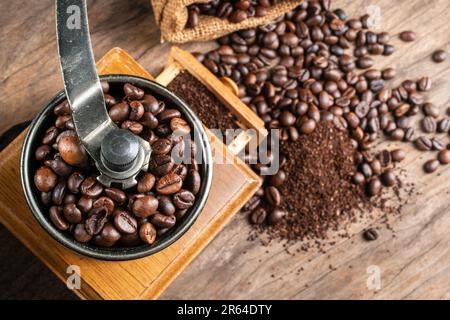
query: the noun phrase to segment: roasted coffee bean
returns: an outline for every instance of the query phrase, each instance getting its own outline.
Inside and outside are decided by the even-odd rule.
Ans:
[[[158,211],[163,214],[166,215],[174,215],[176,211],[176,208],[172,201],[170,197],[166,196],[159,196],[158,198],[159,202]]]
[[[142,133],[143,129],[144,129],[142,124],[138,122],[127,120],[121,124],[121,128],[127,130],[131,131],[134,134],[138,135]]]
[[[106,223],[102,230],[100,234],[94,237],[94,243],[99,246],[106,247],[112,247],[119,240],[121,236],[119,232],[116,229],[113,224],[108,222],[109,223]]]
[[[128,83],[124,85],[124,92],[127,97],[133,100],[139,100],[143,98],[145,93],[142,89],[138,88],[131,84]]]
[[[70,115],[70,108],[69,104],[67,100],[64,100],[63,102],[55,107],[53,111],[56,116]]]
[[[197,195],[199,193],[201,186],[201,177],[198,171],[196,170],[189,170],[189,171],[186,178],[185,185],[187,189],[191,191],[194,195]]]
[[[274,209],[268,214],[267,218],[267,222],[271,225],[275,225],[279,223],[286,215],[286,212],[280,209]]]
[[[169,153],[171,151],[172,147],[172,143],[170,140],[166,139],[158,139],[157,141],[152,144],[152,154],[157,155],[165,155]]]
[[[122,234],[120,240],[119,238],[119,243],[123,246],[130,247],[139,245],[141,240],[138,232],[136,232],[132,234]]]
[[[363,232],[363,238],[367,241],[374,241],[378,239],[378,234],[376,230],[372,228],[369,229]]]
[[[182,190],[173,195],[173,202],[175,206],[179,209],[187,209],[193,206],[193,205],[195,201],[195,195],[191,192],[187,190]]]
[[[429,116],[427,116],[421,121],[421,125],[422,129],[425,133],[432,133],[436,132],[437,128],[437,124],[435,119],[433,117]]]
[[[103,192],[103,188],[101,184],[97,182],[97,180],[93,177],[87,177],[82,183],[80,188],[82,194],[91,197],[91,198],[95,198],[99,196]]]
[[[423,106],[423,111],[426,116],[431,116],[429,117],[437,118],[439,115],[439,110],[434,104],[430,103],[425,103]]]
[[[279,206],[281,203],[281,195],[279,191],[276,187],[270,186],[265,189],[265,197],[268,203],[273,206]]]
[[[43,166],[37,170],[34,176],[34,181],[35,185],[39,191],[44,192],[48,192],[52,191],[57,184],[58,180],[58,178],[56,174],[48,167],[47,166]]]
[[[115,228],[121,233],[124,234],[132,234],[136,233],[138,225],[136,219],[128,212],[124,210],[120,209],[116,209],[113,213],[113,219]]]
[[[160,194],[165,195],[169,195],[174,194],[180,191],[182,187],[183,183],[183,181],[181,177],[174,173],[169,173],[158,180],[156,184],[156,191]]]
[[[427,173],[431,173],[435,172],[438,168],[440,164],[440,162],[439,161],[434,159],[435,160],[430,160],[426,162],[425,163],[423,167],[424,171]]]
[[[66,192],[66,181],[64,180],[60,180],[53,190],[52,193],[52,201],[54,204],[59,206],[63,204],[63,202]]]
[[[405,42],[412,42],[416,40],[416,34],[412,31],[404,31],[400,33],[400,39]]]
[[[51,169],[57,174],[62,177],[66,177],[70,175],[73,171],[74,168],[70,166],[65,162],[61,159],[59,155],[57,155],[54,160],[51,161],[50,164]]]
[[[352,178],[352,182],[357,185],[364,185],[365,181],[366,181],[365,176],[365,175],[359,172],[358,172],[354,174]]]
[[[153,114],[149,112],[145,112],[139,121],[141,125],[145,126],[153,130],[154,129],[158,127],[159,123],[157,119]]]
[[[173,227],[175,225],[176,221],[176,217],[172,215],[168,216],[169,215],[164,215],[159,213],[155,213],[150,219],[150,222],[155,226],[161,228],[165,228],[169,229]]]
[[[146,193],[151,191],[155,185],[156,181],[156,177],[153,174],[149,173],[144,173],[140,179],[139,180],[137,187],[137,191],[140,193]]]
[[[400,149],[396,149],[391,151],[391,157],[393,162],[399,162],[403,161],[406,157],[406,154],[404,150]]]
[[[81,243],[87,243],[92,240],[92,238],[93,236],[87,233],[85,225],[84,223],[79,223],[81,224],[77,224],[74,230],[74,236],[75,240]]]
[[[145,110],[142,104],[138,101],[133,101],[129,103],[130,109],[129,119],[133,121],[139,121],[143,117]]]
[[[424,136],[421,136],[415,140],[415,145],[418,150],[424,151],[428,151],[432,149],[432,141],[428,138]]]
[[[417,86],[418,90],[425,92],[431,90],[432,84],[432,80],[428,77],[423,77],[417,82]]]
[[[405,135],[405,131],[403,129],[399,128],[392,130],[389,134],[391,139],[395,141],[402,141],[404,139]]]
[[[87,196],[82,196],[78,201],[77,206],[82,212],[86,214],[86,213],[90,212],[93,206],[93,199]]]
[[[82,214],[81,210],[73,203],[69,204],[66,204],[63,209],[64,216],[66,221],[73,224],[77,224],[81,222],[83,217]]]
[[[181,178],[184,182],[186,178],[188,173],[188,169],[185,165],[181,164],[175,164],[173,169],[172,169],[171,173],[174,173],[181,177]]]
[[[152,156],[149,166],[149,167],[152,172],[153,173],[158,176],[163,176],[169,173],[173,169],[174,165],[174,161],[170,155],[154,155],[156,156]]]
[[[391,169],[387,169],[380,177],[381,181],[385,187],[390,187],[394,186],[396,182],[396,178],[395,175]]]
[[[443,143],[440,139],[435,137],[431,139],[432,145],[432,149],[437,151],[441,151],[441,150],[445,149],[445,147]]]
[[[438,50],[434,52],[432,56],[434,62],[439,63],[444,62],[448,57],[448,55],[446,51],[442,50]]]
[[[250,218],[251,223],[257,225],[263,224],[266,219],[267,213],[265,209],[261,207],[260,207],[256,209],[251,213]]]
[[[117,104],[116,104],[111,107],[108,113],[112,121],[117,122],[122,122],[128,119],[130,114],[130,108],[127,102],[122,102]]]
[[[35,157],[37,161],[43,161],[47,159],[48,159],[51,154],[52,150],[50,146],[46,145],[41,145],[43,146],[38,147],[35,152]]]
[[[438,159],[441,164],[444,165],[450,164],[450,150],[446,149],[447,150],[441,150],[438,154]]]
[[[375,177],[368,182],[367,187],[367,192],[370,197],[376,196],[376,195],[380,194],[382,187],[382,185],[379,179]]]
[[[105,188],[104,193],[105,191],[105,195],[111,199],[118,205],[122,205],[126,202],[127,198],[125,192],[120,189],[116,188]]]
[[[51,205],[52,201],[52,192],[41,192],[41,193],[40,197],[43,204],[47,206]]]
[[[280,186],[285,182],[286,178],[286,174],[283,170],[279,170],[276,174],[270,177],[269,182],[270,185],[275,187],[279,187]]]
[[[157,199],[153,196],[142,196],[144,197],[137,198],[133,203],[132,208],[132,212],[138,217],[146,218],[153,214],[157,211],[158,205],[159,204]]]
[[[156,229],[154,227],[151,223],[147,222],[142,225],[141,226],[139,230],[139,236],[142,241],[147,244],[151,245],[156,241],[157,233]]]
[[[57,128],[53,126],[48,129],[47,130],[42,140],[42,144],[47,145],[53,145],[53,143],[55,143],[57,136],[58,138],[59,132],[58,128]]]
[[[65,136],[60,139],[58,143],[58,150],[63,160],[68,164],[74,166],[79,165],[87,161],[87,155],[86,151],[79,141],[78,137],[70,135],[71,136]]]
[[[440,120],[437,126],[437,132],[442,133],[448,133],[450,130],[450,119],[446,118],[445,118],[441,120]]]
[[[104,212],[109,216],[113,213],[115,206],[115,205],[112,199],[108,197],[103,196],[94,201],[93,206],[93,208],[96,213],[103,212]]]
[[[74,194],[68,193],[67,192],[63,200],[63,204],[70,204],[75,203],[77,202],[77,198]]]
[[[87,218],[85,222],[86,232],[90,235],[95,235],[100,233],[108,220],[106,213],[102,212],[103,213],[97,213],[93,214],[88,218]]]
[[[78,194],[80,191],[80,187],[83,181],[84,181],[84,175],[78,172],[73,172],[69,177],[67,181],[67,186],[69,191],[74,194]]]
[[[183,136],[190,133],[191,130],[189,125],[185,120],[181,118],[175,117],[170,120],[170,127],[173,132],[176,132],[176,134],[183,135]]]
[[[165,109],[165,110],[158,114],[157,117],[157,118],[160,123],[164,123],[169,122],[174,118],[181,118],[181,114],[178,110],[174,109]]]
[[[64,219],[62,207],[58,206],[52,206],[49,211],[49,213],[50,219],[56,228],[63,231],[68,230],[70,226],[70,224]]]

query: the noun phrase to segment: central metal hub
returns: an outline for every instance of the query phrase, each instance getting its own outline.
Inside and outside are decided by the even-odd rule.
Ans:
[[[112,131],[106,135],[101,144],[101,159],[104,165],[110,170],[118,172],[123,172],[128,170],[132,167],[138,156],[139,152],[140,144],[137,137],[134,134],[127,130],[121,129]]]

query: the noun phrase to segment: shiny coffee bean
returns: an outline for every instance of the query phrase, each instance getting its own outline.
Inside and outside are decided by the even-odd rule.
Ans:
[[[174,215],[176,211],[177,210],[170,197],[168,196],[159,196],[158,198],[159,202],[158,209],[159,212],[165,215]]]
[[[53,171],[54,172],[60,176],[62,177],[66,177],[70,175],[73,171],[74,168],[69,165],[58,156],[60,155],[56,156],[55,155],[55,159],[51,161],[50,166]]]
[[[58,150],[63,160],[68,164],[74,166],[79,165],[87,161],[87,154],[85,148],[81,144],[77,136],[65,136],[59,140],[58,145]]]
[[[149,173],[144,173],[138,182],[137,189],[139,193],[146,193],[151,191],[155,185],[156,181],[156,177],[153,174]]]
[[[133,234],[137,232],[138,225],[136,219],[128,212],[124,210],[120,209],[116,209],[113,214],[113,219],[115,228],[121,233],[124,234]]]
[[[75,240],[81,243],[87,243],[92,240],[93,235],[89,235],[87,231],[84,223],[79,223],[81,224],[77,224],[74,231],[74,236]]]
[[[280,209],[274,209],[268,214],[267,218],[267,222],[271,225],[275,225],[279,223],[286,215],[286,212]]]
[[[117,123],[122,122],[128,119],[130,114],[130,108],[127,102],[121,102],[111,107],[108,113],[112,121],[117,122]]]
[[[34,181],[35,185],[39,191],[44,192],[48,192],[52,191],[57,184],[58,180],[58,179],[57,175],[48,167],[44,166],[37,170],[34,176]]]
[[[184,135],[189,134],[191,130],[190,126],[189,125],[185,120],[181,118],[175,117],[170,120],[170,127],[172,131],[178,133],[176,134]]]
[[[433,159],[435,160],[430,160],[426,162],[425,163],[423,167],[424,171],[427,173],[431,173],[435,172],[438,168],[440,164],[439,160],[437,160]]]
[[[87,196],[82,196],[78,201],[77,206],[82,212],[86,214],[86,213],[90,212],[93,206],[93,199]]]
[[[45,145],[52,145],[54,142],[55,144],[56,139],[59,134],[59,132],[58,128],[54,127],[50,127],[45,133],[44,138],[43,136],[42,143]]]
[[[138,100],[143,98],[145,93],[142,89],[136,87],[128,83],[124,85],[124,92],[126,96],[134,100]]]
[[[65,231],[69,229],[70,225],[64,218],[63,213],[62,207],[56,206],[52,206],[49,211],[49,215],[50,219],[55,227],[61,231]]]
[[[450,150],[446,149],[447,150],[441,150],[438,154],[438,159],[441,164],[444,165],[450,164]]]
[[[158,180],[156,184],[156,190],[159,194],[166,195],[171,195],[176,193],[180,191],[182,187],[183,183],[183,181],[181,177],[174,173],[169,173]]]
[[[130,109],[129,119],[133,121],[139,121],[143,117],[145,110],[142,104],[138,101],[133,101],[129,103]]]
[[[170,155],[156,155],[151,158],[149,165],[151,172],[158,176],[163,176],[169,173],[173,169],[174,165],[174,161]]]
[[[72,203],[73,204],[66,204],[63,209],[64,216],[67,222],[74,224],[77,224],[81,222],[83,217],[82,214],[82,213],[78,207],[77,208],[76,204]]]
[[[37,161],[43,161],[49,158],[51,154],[52,150],[50,146],[46,145],[41,145],[43,146],[38,147],[35,152],[35,157]]]
[[[176,221],[176,220],[175,216],[171,215],[170,216],[161,214],[159,213],[157,213],[152,216],[151,215],[150,221],[153,225],[158,227],[161,228],[165,228],[169,229],[173,227],[175,225]]]
[[[141,226],[139,230],[139,236],[142,241],[147,244],[151,245],[156,241],[157,233],[156,229],[155,228],[150,222],[147,222],[142,225]]]
[[[173,196],[173,202],[175,206],[179,209],[187,209],[193,206],[193,205],[195,201],[195,195],[191,192],[187,190],[181,190]]]
[[[133,202],[132,208],[132,212],[138,217],[146,218],[147,217],[154,214],[157,210],[159,204],[157,199],[153,196],[144,196],[137,199]]]
[[[52,195],[52,201],[54,204],[59,206],[63,204],[63,202],[66,192],[66,182],[65,180],[61,180],[55,187],[53,190]]]
[[[250,216],[250,220],[252,224],[259,225],[263,224],[266,219],[267,215],[267,213],[265,209],[261,207],[259,207],[253,211]]]
[[[127,198],[125,192],[120,189],[116,188],[105,188],[104,191],[106,196],[113,200],[118,206],[122,205],[126,202]]]
[[[103,212],[107,214],[109,216],[113,213],[115,206],[114,202],[111,198],[103,196],[99,198],[93,202],[93,208],[96,213]]]
[[[201,177],[198,171],[196,170],[189,170],[185,183],[185,187],[189,190],[195,195],[197,195],[199,193],[201,186]]]
[[[157,155],[165,155],[169,153],[171,151],[172,147],[172,143],[170,140],[166,139],[159,139],[151,145],[152,149],[152,154]]]
[[[96,213],[92,214],[89,218],[87,218],[85,222],[85,226],[86,230],[89,235],[96,235],[100,233],[107,222],[108,220],[106,213],[102,212],[103,213]]]
[[[84,175],[78,172],[73,172],[68,178],[67,182],[67,186],[69,191],[74,194],[78,194],[80,192],[80,188],[82,183],[84,180]]]
[[[106,223],[100,234],[94,237],[94,243],[99,246],[106,247],[111,247],[119,240],[121,236],[119,232],[115,229],[114,225],[110,223]]]
[[[98,182],[97,182],[96,178],[92,177],[87,177],[82,183],[80,189],[82,194],[90,197],[93,198],[99,197],[103,191],[103,189],[102,185]]]

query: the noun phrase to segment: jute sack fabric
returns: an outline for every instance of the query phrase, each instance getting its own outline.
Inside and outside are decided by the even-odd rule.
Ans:
[[[185,28],[188,18],[188,6],[195,3],[199,4],[208,2],[211,0],[151,0],[152,5],[156,21],[161,30],[162,41],[169,41],[175,43],[183,43],[191,41],[205,41],[215,39],[235,31],[242,29],[251,28],[266,24],[301,4],[304,0],[285,0],[269,8],[267,16],[257,18],[250,18],[240,23],[231,23],[226,19],[202,15],[200,16],[199,23],[195,28]]]

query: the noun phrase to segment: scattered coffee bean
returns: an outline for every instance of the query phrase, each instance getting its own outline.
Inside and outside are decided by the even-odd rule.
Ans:
[[[411,31],[404,31],[400,33],[400,39],[405,42],[412,42],[416,40],[416,36],[415,32]]]
[[[450,163],[450,150],[446,149],[445,150],[441,150],[438,155],[438,159],[441,164],[446,165]]]
[[[430,160],[426,162],[423,167],[425,172],[427,173],[431,173],[435,172],[438,168],[440,164],[441,163],[437,160]]]
[[[363,236],[366,241],[374,241],[378,239],[378,233],[375,229],[371,228],[365,231],[364,230]]]
[[[446,51],[442,50],[438,50],[434,52],[432,56],[434,62],[438,63],[442,63],[443,62],[448,58],[448,55]]]

